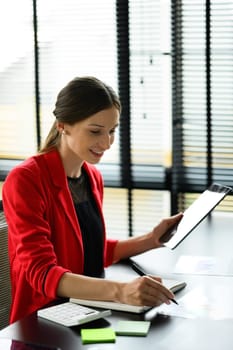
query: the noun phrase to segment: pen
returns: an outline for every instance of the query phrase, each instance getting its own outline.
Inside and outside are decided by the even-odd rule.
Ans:
[[[132,269],[137,273],[138,273],[138,275],[142,276],[146,276],[147,274],[145,271],[134,262],[132,262],[131,265]],[[172,302],[178,305],[178,302],[174,299],[170,299]]]

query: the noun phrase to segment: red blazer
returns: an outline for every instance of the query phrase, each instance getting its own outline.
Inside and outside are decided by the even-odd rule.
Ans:
[[[80,228],[68,185],[66,176],[60,156],[56,150],[48,153],[34,156],[21,163],[8,174],[3,187],[2,199],[9,230],[9,251],[12,287],[12,302],[10,319],[11,323],[46,305],[57,298],[56,291],[61,276],[68,271],[75,273],[82,274],[84,261],[82,238]],[[103,181],[100,172],[92,165],[84,163],[84,168],[89,176],[93,194],[97,204],[104,227],[104,220],[102,212],[103,190]],[[104,232],[105,238],[104,261],[105,267],[113,263],[113,253],[117,240],[106,239],[106,232]]]

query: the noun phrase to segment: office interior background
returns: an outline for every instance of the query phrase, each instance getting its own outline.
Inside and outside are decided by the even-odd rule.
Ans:
[[[104,210],[108,235],[121,238],[146,232],[164,217],[186,209],[201,192],[214,182],[233,187],[233,1],[220,0],[64,0],[0,0],[0,43],[1,47],[0,64],[0,174],[1,187],[9,170],[27,157],[36,153],[47,134],[54,120],[53,111],[58,92],[70,80],[76,76],[93,75],[103,80],[114,88],[119,95],[123,106],[120,125],[114,144],[97,166],[103,174],[105,185]],[[233,197],[228,195],[215,210],[232,215]]]

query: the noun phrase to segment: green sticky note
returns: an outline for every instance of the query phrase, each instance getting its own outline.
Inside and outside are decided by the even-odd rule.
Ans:
[[[146,336],[148,333],[150,326],[151,322],[149,321],[118,321],[115,331],[117,335],[137,336]]]
[[[82,342],[83,344],[100,343],[104,343],[115,342],[116,338],[116,336],[115,331],[111,328],[96,328],[92,329],[81,329],[81,336]]]

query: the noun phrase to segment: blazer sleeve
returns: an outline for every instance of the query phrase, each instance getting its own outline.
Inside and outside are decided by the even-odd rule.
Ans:
[[[12,268],[11,272],[14,279],[14,274],[19,273],[19,266],[14,272],[14,266],[19,265],[25,275],[28,282],[32,287],[40,293],[55,298],[58,283],[62,275],[69,270],[57,265],[57,259],[51,241],[51,230],[46,219],[46,206],[48,205],[46,189],[43,186],[37,169],[19,167],[12,170],[6,179],[3,188],[3,204],[4,210],[8,224],[9,236],[9,249],[10,261]]]

